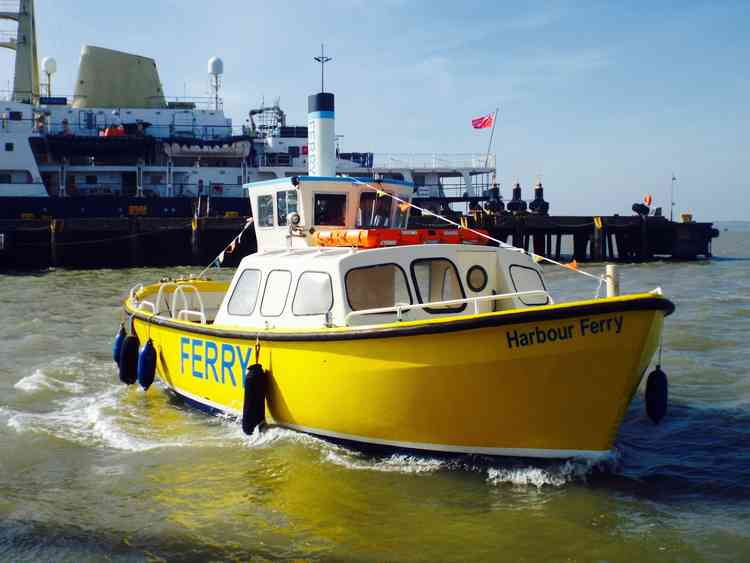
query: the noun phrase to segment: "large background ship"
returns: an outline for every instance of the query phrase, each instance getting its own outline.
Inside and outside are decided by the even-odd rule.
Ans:
[[[216,56],[207,62],[212,96],[200,99],[167,99],[154,59],[90,45],[83,46],[74,93],[62,96],[52,89],[57,63],[49,57],[40,64],[37,50],[35,1],[0,2],[0,21],[16,29],[0,33],[0,46],[15,50],[15,71],[12,90],[0,105],[0,269],[207,264],[245,224],[251,212],[244,186],[249,182],[306,175],[308,167],[308,127],[291,125],[278,102],[249,110],[246,119],[238,126],[224,113],[221,95],[223,64]],[[335,173],[360,178],[399,180],[414,185],[414,202],[471,226],[487,229],[493,237],[559,260],[564,253],[580,260],[647,260],[667,256],[685,258],[711,255],[711,239],[719,234],[710,223],[694,223],[689,215],[681,224],[650,214],[648,206],[634,205],[635,216],[550,216],[541,182],[535,187],[532,201],[524,201],[520,184],[515,185],[506,204],[495,181],[496,164],[494,154],[385,154],[344,151],[343,137],[337,137]],[[254,237],[246,237],[227,265],[256,250]],[[435,226],[435,215],[414,213],[410,226]]]
[[[202,99],[167,99],[153,58],[88,45],[83,47],[75,90],[71,96],[56,95],[51,88],[57,63],[48,57],[41,62],[46,82],[41,82],[37,50],[34,0],[19,0],[16,10],[0,13],[0,18],[17,22],[17,34],[6,34],[2,45],[16,51],[14,86],[8,100],[0,103],[0,196],[7,198],[44,198],[39,201],[3,199],[1,216],[10,217],[33,214],[104,216],[127,214],[128,209],[146,209],[123,200],[149,198],[147,214],[183,216],[192,214],[197,206],[205,213],[249,212],[242,186],[247,182],[306,174],[307,166],[307,127],[290,125],[278,102],[250,110],[246,122],[238,126],[224,113],[220,93],[224,65],[219,57],[210,58],[208,66],[213,95]],[[415,155],[344,152],[338,138],[336,173],[360,177],[378,177],[414,182],[420,196],[479,195],[489,187],[495,170],[494,156],[485,154],[429,154]],[[76,205],[62,201],[69,198],[77,200]]]

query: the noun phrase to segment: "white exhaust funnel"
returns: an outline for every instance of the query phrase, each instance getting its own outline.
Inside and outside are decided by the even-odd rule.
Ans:
[[[310,176],[323,176],[332,177],[336,175],[335,136],[335,125],[334,94],[322,92],[308,97],[308,172]]]

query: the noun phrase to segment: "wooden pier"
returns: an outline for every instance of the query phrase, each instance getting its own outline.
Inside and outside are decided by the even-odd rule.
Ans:
[[[0,270],[23,270],[55,267],[78,268],[110,268],[190,265],[205,266],[244,228],[247,217],[159,217],[127,216],[99,218],[46,218],[0,219]],[[670,258],[688,260],[711,257],[711,240],[719,234],[711,223],[673,222],[661,217],[646,216],[546,216],[527,214],[503,214],[491,215],[481,212],[467,217],[470,226],[486,229],[494,238],[557,260],[571,258],[580,261],[645,261]],[[253,229],[248,229],[237,249],[225,257],[224,266],[234,266],[244,256],[257,250]]]
[[[0,270],[21,270],[57,267],[88,269],[97,268],[149,267],[188,265],[206,265],[241,231],[247,219],[242,217],[162,218],[149,217],[120,217],[114,218],[28,219],[0,219]],[[234,252],[226,255],[224,266],[237,265],[241,257],[256,250],[254,234],[250,228]]]
[[[647,216],[548,216],[525,214],[489,215],[477,212],[472,218],[471,224],[486,229],[495,238],[541,255],[559,260],[566,256],[581,262],[592,261],[610,261],[633,262],[669,258],[687,260],[711,257],[711,241],[720,233],[709,223],[688,222],[684,223],[672,222],[663,217]]]

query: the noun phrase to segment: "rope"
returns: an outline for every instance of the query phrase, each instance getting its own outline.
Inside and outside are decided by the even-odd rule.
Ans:
[[[168,231],[175,231],[184,230],[184,227],[165,227],[157,230],[141,232],[124,235],[102,239],[95,239],[79,241],[59,242],[55,241],[55,246],[59,247],[74,246],[79,246],[95,244],[100,244],[137,238],[158,235]],[[51,246],[50,242],[42,243],[14,243],[13,247],[42,247]]]
[[[205,273],[218,261],[221,263],[221,260],[226,251],[236,242],[253,223],[253,218],[249,218],[240,232],[234,237],[232,239],[212,261],[202,270],[198,276],[198,278],[202,278]]]
[[[567,265],[552,259],[511,245],[493,237],[485,233],[460,224],[445,217],[426,209],[420,207],[412,203],[371,185],[356,178],[352,177],[350,179],[356,183],[374,190],[379,196],[386,195],[394,200],[420,211],[423,215],[436,217],[460,229],[464,229],[490,241],[497,243],[501,248],[525,254],[539,261],[545,261],[580,274],[595,280],[599,283],[599,289],[605,278],[582,270],[575,269]]]

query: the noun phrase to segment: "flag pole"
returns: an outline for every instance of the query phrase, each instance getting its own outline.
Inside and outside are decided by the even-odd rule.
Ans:
[[[499,109],[499,106],[494,113],[493,118],[493,124],[491,132],[490,141],[489,139],[488,149],[485,161],[485,169],[488,165],[489,157],[492,145],[494,134],[496,124],[496,120]]]
[[[674,185],[676,178],[673,172],[672,174],[671,184],[670,195],[670,222],[673,221],[674,201]]]

